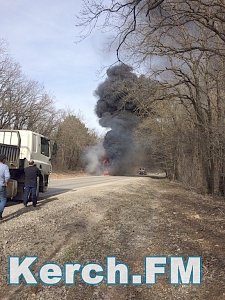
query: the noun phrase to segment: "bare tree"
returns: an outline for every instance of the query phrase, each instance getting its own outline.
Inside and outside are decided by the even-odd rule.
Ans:
[[[132,91],[137,102],[137,107],[146,113],[141,133],[148,131],[150,142],[157,146],[151,149],[151,154],[160,157],[168,174],[175,179],[183,180],[188,184],[204,187],[210,193],[221,191],[221,185],[224,194],[225,187],[224,176],[224,108],[224,86],[223,82],[225,57],[225,3],[221,0],[212,1],[194,0],[167,0],[161,1],[141,0],[139,1],[125,1],[121,2],[111,1],[104,3],[100,1],[84,1],[84,8],[80,24],[84,26],[89,25],[91,30],[98,25],[108,28],[114,33],[113,42],[117,44],[117,54],[118,60],[126,60],[135,63],[148,65],[148,72],[157,82],[157,91],[149,95],[146,102],[140,101],[138,94]],[[136,89],[143,98],[146,92],[142,85],[139,89],[137,84]]]
[[[46,93],[45,89],[37,82],[26,79],[22,72],[19,64],[14,62],[12,58],[8,56],[7,49],[0,45],[0,128],[17,129],[27,129],[39,132],[46,135],[51,135],[58,123],[60,114],[54,105],[54,99]]]
[[[190,44],[178,49],[175,42],[173,47],[168,47],[171,53],[179,51],[180,53],[198,50],[203,51],[207,51],[220,55],[225,56],[224,46],[225,38],[224,34],[225,30],[224,24],[225,6],[223,0],[210,1],[194,0],[181,1],[167,0],[138,0],[120,2],[110,1],[103,3],[103,1],[89,1],[83,0],[83,9],[79,18],[78,25],[86,29],[86,35],[90,34],[95,27],[106,28],[110,28],[114,35],[115,41],[117,44],[117,57],[120,62],[121,56],[120,52],[121,48],[129,48],[137,43],[137,45],[143,44],[147,45],[148,51],[148,55],[154,55],[156,48],[165,47],[170,39],[171,34],[179,31],[180,27],[184,27],[191,28],[195,31],[196,43]],[[201,38],[197,33],[199,28],[205,28],[208,34],[209,45],[201,45]],[[147,51],[138,53],[146,58]]]
[[[55,136],[55,147],[53,163],[55,168],[62,171],[82,169],[82,156],[85,148],[96,143],[97,138],[95,133],[89,130],[81,120],[77,116],[70,114],[65,114],[64,118],[61,121]]]

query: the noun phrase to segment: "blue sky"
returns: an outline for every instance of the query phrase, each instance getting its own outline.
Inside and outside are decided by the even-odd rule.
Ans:
[[[11,56],[22,66],[22,70],[28,78],[38,81],[43,84],[48,92],[56,97],[56,106],[59,108],[70,108],[76,113],[81,113],[88,127],[97,129],[98,132],[102,132],[95,115],[94,110],[96,99],[93,95],[93,92],[101,81],[103,81],[104,71],[99,74],[103,67],[108,66],[116,60],[115,53],[109,53],[106,49],[106,36],[100,32],[96,32],[85,40],[80,43],[76,43],[79,30],[75,25],[77,16],[81,8],[82,0],[0,0],[0,38],[5,39],[8,43]]]

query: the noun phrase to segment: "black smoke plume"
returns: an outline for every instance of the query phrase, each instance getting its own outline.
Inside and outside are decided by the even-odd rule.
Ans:
[[[110,128],[104,139],[103,146],[105,150],[105,158],[109,163],[109,173],[113,175],[123,175],[130,174],[134,165],[138,158],[137,155],[137,146],[134,139],[134,131],[138,124],[139,120],[137,114],[137,107],[133,98],[132,97],[130,92],[138,78],[132,71],[132,68],[124,64],[111,67],[107,71],[107,77],[105,81],[99,85],[95,92],[95,94],[98,99],[96,107],[96,113],[99,118],[100,125],[106,128]]]

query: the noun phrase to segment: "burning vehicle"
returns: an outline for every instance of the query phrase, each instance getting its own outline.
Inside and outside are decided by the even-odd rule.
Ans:
[[[110,165],[109,158],[108,160],[107,158],[103,160],[103,175],[109,175],[110,173]]]
[[[139,171],[139,175],[147,175],[146,169],[144,168],[140,168]]]
[[[121,64],[111,67],[107,71],[107,77],[104,82],[100,83],[94,94],[98,98],[95,111],[99,119],[99,124],[107,130],[107,131],[102,142],[97,145],[90,147],[86,154],[86,170],[91,174],[98,175],[102,174],[117,175],[128,175],[135,174],[138,166],[142,158],[141,153],[142,150],[135,136],[135,132],[140,122],[140,117],[139,110],[133,91],[137,89],[138,76],[133,72],[131,67],[125,64]]]
[[[103,172],[107,172],[111,175],[126,175],[131,173],[131,169],[133,162],[138,159],[135,158],[137,151],[133,133],[139,121],[138,117],[135,113],[136,109],[136,105],[132,99],[127,99],[128,91],[134,83],[137,77],[132,71],[131,67],[124,64],[110,67],[107,71],[107,77],[105,81],[99,85],[94,94],[98,97],[96,108],[96,113],[99,118],[99,122],[101,126],[107,129],[110,129],[105,136],[102,144],[108,161],[104,165],[106,170]]]

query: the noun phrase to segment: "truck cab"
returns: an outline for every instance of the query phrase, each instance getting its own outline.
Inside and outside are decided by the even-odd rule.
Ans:
[[[50,143],[49,139],[41,134],[37,133],[27,130],[0,130],[0,153],[6,155],[7,159],[7,165],[9,166],[11,178],[8,189],[8,197],[12,198],[16,200],[22,200],[22,196],[24,187],[24,168],[28,167],[28,161],[33,160],[36,166],[40,169],[41,173],[38,184],[38,192],[43,192],[47,191],[48,185],[49,176],[52,170],[51,162]]]

